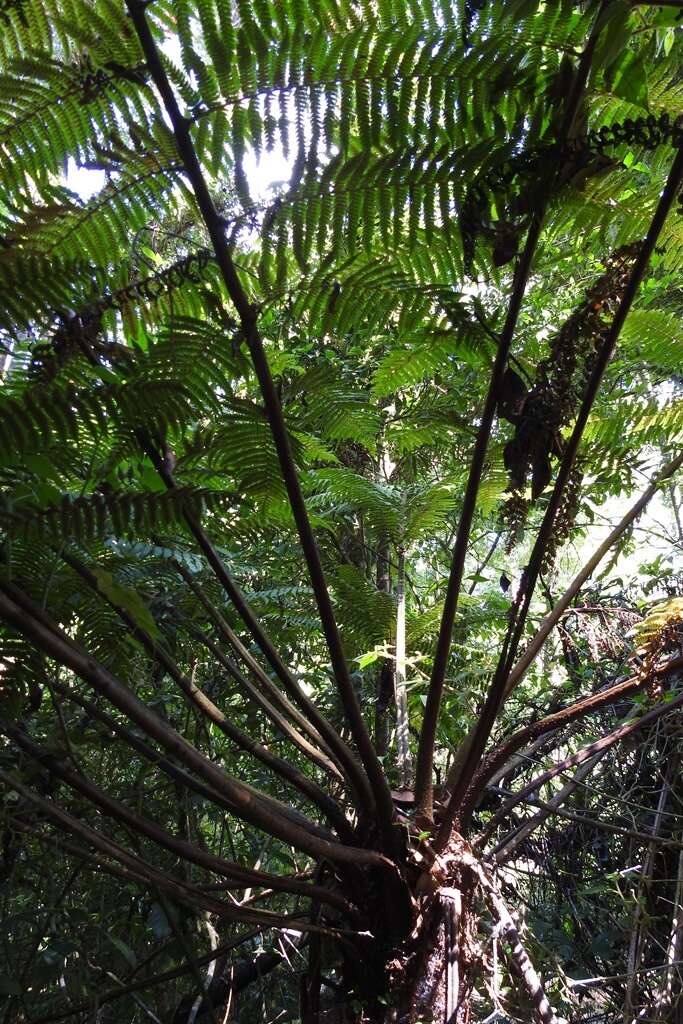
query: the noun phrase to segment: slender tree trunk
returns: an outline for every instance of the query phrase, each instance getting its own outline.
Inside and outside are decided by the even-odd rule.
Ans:
[[[378,756],[382,757],[388,753],[390,742],[390,710],[394,697],[394,663],[388,657],[379,663],[376,685],[376,697],[374,723],[375,746]],[[376,578],[378,590],[389,594],[391,589],[390,558],[389,541],[384,535],[380,540],[377,553],[377,574]]]
[[[405,550],[398,548],[396,633],[395,654],[396,661],[395,668],[396,730],[397,761],[399,777],[399,787],[404,790],[412,785],[412,762],[409,744],[409,723],[406,684],[405,593]]]
[[[624,1006],[624,1024],[633,1024],[638,1015],[637,999],[638,981],[638,972],[646,939],[645,930],[645,920],[647,907],[648,891],[654,873],[655,859],[659,848],[654,841],[649,847],[643,862],[637,894],[627,966],[628,978]],[[653,839],[658,836],[662,825],[671,784],[672,773],[677,770],[677,763],[673,761],[670,765],[660,791],[652,831]]]
[[[666,959],[667,967],[657,993],[652,1018],[659,1024],[681,1020],[680,1012],[681,988],[678,966],[683,950],[683,851],[680,851],[678,862],[676,892],[675,894],[671,928]]]

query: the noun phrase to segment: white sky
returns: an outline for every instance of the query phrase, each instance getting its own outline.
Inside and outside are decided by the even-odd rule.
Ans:
[[[256,203],[272,198],[272,186],[289,181],[292,169],[292,160],[285,157],[279,146],[269,153],[262,153],[258,161],[252,151],[248,152],[245,158],[244,166],[251,193]],[[102,189],[106,180],[104,171],[78,168],[73,160],[69,158],[65,180],[66,185],[86,201]]]

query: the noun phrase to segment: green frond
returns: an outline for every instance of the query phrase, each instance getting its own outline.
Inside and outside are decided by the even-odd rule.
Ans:
[[[214,475],[221,478],[229,477],[239,492],[251,498],[284,500],[285,492],[278,459],[265,414],[259,406],[249,403],[235,403],[223,414],[221,426],[215,429],[200,429],[181,464],[181,470],[185,465],[189,469],[200,462]],[[294,440],[293,447],[296,459],[300,457],[301,445]]]
[[[11,497],[3,496],[0,518],[5,527],[23,536],[46,535],[55,540],[69,538],[85,543],[107,536],[118,537],[149,535],[152,531],[174,528],[183,524],[186,512],[196,518],[201,518],[205,511],[219,508],[232,500],[230,495],[199,488],[186,487],[167,492],[100,492],[85,496],[74,494],[64,494],[57,504],[38,509],[31,508],[30,501],[12,501]]]
[[[433,376],[438,369],[441,373],[448,373],[449,365],[456,369],[459,357],[464,356],[467,361],[472,359],[474,350],[472,340],[464,329],[460,333],[445,325],[440,332],[435,331],[423,337],[419,337],[400,348],[393,348],[382,358],[373,378],[373,392],[379,396],[394,394],[404,388],[411,387]]]
[[[330,513],[345,510],[351,514],[361,514],[369,527],[379,535],[387,535],[393,538],[399,537],[402,531],[404,519],[400,492],[391,486],[374,483],[346,468],[331,468],[313,471],[308,475],[315,498],[315,505]]]
[[[374,450],[381,420],[380,412],[370,404],[368,394],[352,382],[345,381],[332,367],[321,365],[296,377],[290,389],[291,397],[296,400],[300,411],[297,418],[300,428],[322,437],[330,442],[353,441],[363,445],[369,450]]]
[[[683,437],[683,399],[663,396],[659,399],[642,400],[617,409],[610,415],[604,413],[591,419],[586,431],[586,442],[594,446],[594,456],[600,451],[604,465],[614,468],[621,463],[627,464],[629,453],[631,459],[651,444],[679,443]]]
[[[644,309],[636,309],[631,312],[625,322],[621,334],[621,345],[626,349],[625,358],[629,361],[636,360],[658,369],[675,373],[681,366],[681,338],[683,334],[683,323],[680,317],[663,311]]]
[[[445,479],[430,486],[409,488],[407,496],[403,542],[407,545],[423,537],[434,535],[443,525],[453,511],[460,497],[460,481]]]
[[[331,583],[340,617],[347,627],[344,634],[345,645],[349,657],[353,658],[379,644],[390,641],[394,633],[396,612],[395,601],[391,595],[377,589],[358,568],[351,565],[340,565],[331,576]]]

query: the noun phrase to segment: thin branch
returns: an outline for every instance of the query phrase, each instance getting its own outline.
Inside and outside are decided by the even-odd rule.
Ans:
[[[683,950],[683,851],[679,854],[676,884],[671,926],[667,950],[667,963],[668,969],[661,980],[651,1008],[641,1011],[640,1019],[647,1019],[651,1015],[652,1019],[662,1024],[676,1016],[680,1016],[680,1000],[681,996],[680,971],[675,970],[676,965],[680,964],[680,957]],[[674,1000],[675,982],[678,977],[678,992]]]
[[[273,722],[283,737],[295,745],[305,755],[306,759],[322,767],[337,781],[342,781],[342,777],[334,764],[323,754],[309,743],[260,692],[244,675],[233,661],[199,628],[188,624],[186,628],[195,639],[206,647],[237,683],[243,695],[249,701],[261,708],[268,719]],[[335,818],[335,823],[339,825],[340,806],[318,787],[318,800],[323,800],[325,805],[325,813],[330,814]]]
[[[499,530],[495,535],[494,539],[489,549],[482,562],[477,567],[472,584],[468,590],[468,595],[472,595],[479,581],[477,577],[480,575],[487,566],[494,554],[503,535],[503,531]]]
[[[500,865],[510,860],[523,841],[546,821],[550,815],[560,815],[590,825],[591,821],[582,816],[563,813],[560,808],[607,753],[602,752],[597,754],[579,767],[572,779],[568,781],[562,789],[547,802],[534,799],[534,804],[541,807],[539,812],[533,817],[525,822],[504,839],[486,859]],[[617,833],[623,833],[628,831],[614,826],[610,830],[616,829]]]
[[[468,795],[463,801],[461,821],[468,816],[477,797],[499,769],[515,753],[528,743],[548,732],[554,731],[585,716],[596,712],[637,692],[645,687],[648,680],[640,676],[633,676],[606,690],[601,691],[521,728],[491,752],[474,775]],[[677,670],[681,665],[674,662],[668,672]],[[666,674],[660,671],[659,675]]]
[[[194,950],[188,938],[177,922],[170,906],[163,893],[159,892],[157,898],[169,924],[171,930],[184,954],[185,961],[190,965],[194,980],[202,996],[207,998],[212,1024],[218,1024],[214,1005],[208,994],[204,979],[201,974]],[[217,933],[210,923],[209,914],[203,914],[204,920],[209,927],[210,933],[215,939],[213,949],[217,943]],[[216,964],[213,960],[208,969],[212,974],[216,967]],[[194,1017],[190,1016],[183,1024],[193,1024]]]
[[[196,793],[205,799],[229,812],[234,814],[234,805],[221,794],[200,782],[183,769],[171,762],[133,732],[102,709],[99,705],[80,694],[77,690],[53,683],[58,692],[65,698],[75,703],[84,710],[86,716],[102,723],[108,731],[113,732],[148,761],[182,786]]]
[[[540,813],[522,826],[523,830],[527,824],[533,825],[529,832],[536,830],[549,815],[557,816],[589,828],[624,836],[642,842],[653,842],[659,846],[679,850],[683,849],[683,842],[670,839],[653,839],[647,833],[617,825],[613,823],[563,809],[560,805],[571,795],[564,787],[558,795],[562,794],[562,800],[556,801],[555,796],[550,802],[532,798],[524,799],[523,803],[540,808],[541,812],[547,811],[548,814]],[[505,841],[505,847],[502,843],[494,852],[494,860],[499,864],[508,860],[513,850],[508,850],[507,841],[513,841],[516,847],[518,833],[514,832]],[[578,770],[574,778],[569,784],[572,792],[582,783]],[[589,761],[580,767],[590,766],[589,772],[594,765]],[[499,856],[504,853],[504,859]]]
[[[330,833],[289,804],[285,804],[269,794],[244,783],[258,803],[272,810],[276,815],[280,815],[312,835],[317,835],[326,840],[330,839]],[[0,580],[0,588],[25,611],[48,630],[80,653],[87,659],[89,655],[69,638],[41,608],[33,603],[25,594],[12,584]],[[111,723],[109,727],[122,735],[132,745],[174,778],[178,775],[177,770],[171,768],[158,759],[153,751],[150,758],[147,745],[136,740],[131,732]],[[226,807],[231,813],[239,815],[239,808],[224,793],[218,794],[207,788],[190,783],[190,787],[208,796],[213,802]],[[75,699],[71,691],[59,688],[59,684],[53,683],[54,688],[71,699]],[[101,713],[93,711],[94,717],[102,718]],[[187,781],[183,778],[182,785],[188,785]]]
[[[318,931],[318,926],[309,926],[308,922],[302,924],[290,925],[288,916],[275,914],[268,911],[257,911],[213,899],[194,887],[173,878],[154,868],[141,858],[96,830],[91,828],[49,800],[44,799],[12,775],[0,769],[0,781],[9,789],[17,792],[37,807],[60,828],[77,836],[96,850],[123,865],[127,872],[137,877],[146,887],[157,886],[179,902],[193,909],[201,908],[229,920],[274,927],[290,927],[306,930],[311,927]]]
[[[203,588],[183,564],[173,558],[172,564],[202,604],[219,633],[231,646],[257,679],[271,703],[279,707],[282,712],[291,718],[316,746],[323,747],[328,755],[332,756],[323,739],[306,718],[273,683],[265,672],[226,621],[224,617],[208,597]],[[325,770],[334,775],[337,771],[324,754],[320,755],[312,745],[306,746],[297,731],[295,739],[288,731],[287,736],[304,750],[308,752],[313,760],[317,761]]]
[[[285,665],[275,647],[229,572],[215,547],[202,527],[189,512],[184,511],[184,518],[215,576],[225,591],[289,696],[298,706],[323,739],[332,755],[344,770],[354,792],[365,795],[365,800],[373,800],[366,777],[352,752],[334,728],[319,711]],[[162,480],[170,491],[176,488],[176,482],[165,461],[148,438],[140,432],[138,437],[143,448],[153,462]]]
[[[366,727],[350,676],[319,554],[302,493],[280,402],[270,371],[257,326],[258,310],[250,302],[233,263],[223,224],[211,198],[192,140],[187,119],[183,117],[159,55],[155,41],[145,15],[146,4],[135,0],[127,0],[127,8],[141,44],[150,73],[172,125],[178,151],[193,189],[203,219],[210,237],[225,286],[235,306],[252,359],[262,394],[289,499],[309,573],[341,700],[351,733],[356,743],[368,780],[386,845],[393,845],[395,833],[392,828],[395,812],[388,783]],[[354,780],[361,803],[360,809],[370,813],[372,809],[364,795],[365,787],[354,771]]]
[[[50,694],[51,701],[58,718],[60,733],[64,742],[69,758],[75,769],[79,772],[83,771],[78,758],[76,757],[66,725],[61,705],[56,696],[56,690],[46,673],[45,678],[45,684]]]
[[[683,693],[672,700],[660,702],[656,707],[639,718],[620,726],[556,764],[550,769],[532,780],[518,792],[496,813],[487,827],[487,832],[492,832],[517,804],[537,789],[560,774],[592,757],[599,752],[607,750],[631,734],[653,723],[663,716],[683,706]]]
[[[598,547],[578,573],[547,615],[543,619],[524,652],[511,670],[505,686],[504,702],[520,682],[543,647],[548,637],[581,589],[600,563],[646,507],[665,481],[670,481],[683,463],[683,451],[679,456],[667,463],[655,476],[648,487]],[[448,774],[445,789],[450,793],[455,785],[472,744],[474,736],[473,728],[459,747]]]
[[[543,735],[532,742],[523,750],[513,756],[510,761],[501,766],[494,774],[489,781],[490,786],[500,785],[503,779],[504,779],[520,769],[527,764],[529,760],[533,759],[533,755],[544,748],[548,749],[548,744],[552,741],[554,734],[551,732]]]
[[[639,969],[631,974],[625,973],[607,976],[600,976],[583,979],[566,979],[567,986],[571,989],[585,987],[603,986],[605,983],[609,983],[617,981],[624,981],[632,977],[645,974],[656,973],[667,971],[672,967],[683,966],[683,960],[679,960],[672,963],[667,963]]]
[[[665,465],[656,475],[652,482],[600,545],[579,572],[548,614],[544,618],[524,652],[512,669],[507,679],[505,693],[506,698],[519,683],[539,652],[548,636],[595,569],[609,551],[623,535],[646,507],[665,481],[670,480],[683,464],[683,451],[678,456]]]
[[[34,935],[29,955],[17,972],[18,980],[20,986],[26,985],[32,966],[45,938],[50,932],[50,924],[54,921],[55,913],[62,905],[66,897],[71,891],[73,885],[83,868],[83,864],[77,864],[75,868],[71,871],[67,880],[54,900],[50,900],[47,912],[39,923]],[[8,1024],[15,1020],[14,1009],[16,997],[10,996],[3,1020]]]

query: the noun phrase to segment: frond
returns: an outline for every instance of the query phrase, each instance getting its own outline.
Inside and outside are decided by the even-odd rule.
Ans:
[[[361,514],[369,527],[379,535],[385,534],[393,538],[399,537],[402,531],[404,516],[400,492],[392,486],[374,483],[362,476],[344,468],[331,468],[309,472],[308,477],[316,506],[329,513],[338,513],[345,509],[350,513]]]
[[[658,369],[675,373],[681,366],[681,341],[683,324],[677,315],[654,309],[636,309],[629,314],[622,329],[620,340],[626,351],[623,357],[629,361],[641,361],[648,366]]]
[[[38,509],[32,508],[30,501],[14,501],[6,496],[1,497],[0,519],[11,532],[23,535],[47,535],[55,540],[69,538],[85,543],[109,536],[120,537],[148,535],[157,530],[172,529],[183,525],[186,513],[199,520],[206,510],[217,509],[230,503],[232,496],[203,489],[187,487],[167,492],[100,492],[89,495],[65,494],[57,504]]]
[[[320,365],[297,376],[290,387],[289,393],[298,406],[297,421],[299,428],[323,438],[330,442],[351,441],[363,445],[369,450],[374,449],[381,422],[380,411],[370,404],[368,394],[358,386],[357,382],[346,380],[330,366]]]
[[[345,643],[350,658],[372,649],[375,645],[390,641],[393,635],[395,626],[395,600],[391,595],[377,589],[358,568],[350,565],[342,565],[337,567],[331,581],[340,620],[345,625],[344,634]]]

